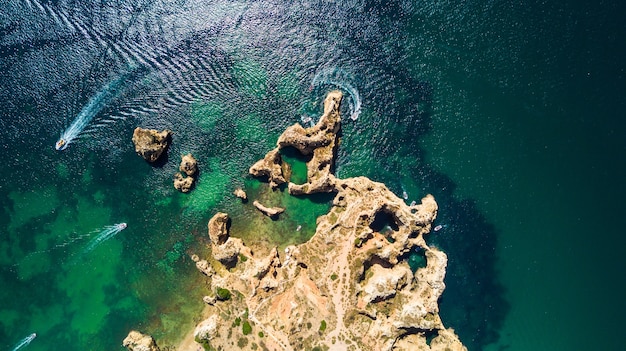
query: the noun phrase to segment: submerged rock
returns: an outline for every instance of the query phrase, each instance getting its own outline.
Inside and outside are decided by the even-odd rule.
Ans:
[[[155,341],[150,335],[146,335],[134,330],[129,332],[128,336],[124,339],[122,345],[131,351],[159,351]]]
[[[171,131],[167,130],[159,131],[151,129],[143,129],[138,127],[134,130],[132,140],[135,146],[135,152],[147,161],[153,163],[159,159],[161,155],[165,152],[171,140]]]

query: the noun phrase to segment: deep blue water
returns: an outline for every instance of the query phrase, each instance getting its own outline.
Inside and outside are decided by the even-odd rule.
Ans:
[[[336,172],[341,177],[364,175],[386,184],[399,195],[406,191],[410,202],[432,192],[441,207],[437,223],[446,227],[427,239],[449,254],[447,289],[440,303],[445,326],[453,327],[470,350],[502,350],[621,349],[621,328],[625,323],[623,238],[626,140],[625,125],[626,90],[623,5],[611,2],[347,1],[118,1],[98,2],[25,0],[5,2],[0,13],[0,286],[0,347],[8,349],[33,332],[38,334],[27,350],[116,350],[131,327],[152,334],[165,345],[175,344],[202,308],[203,282],[187,255],[204,251],[207,221],[217,210],[230,212],[234,231],[251,240],[266,240],[279,244],[303,241],[314,231],[315,216],[325,210],[328,199],[292,199],[279,193],[267,200],[293,209],[283,222],[268,222],[264,238],[255,238],[250,228],[262,221],[256,212],[234,200],[232,190],[239,185],[254,194],[264,187],[246,176],[248,167],[272,148],[279,134],[289,125],[320,114],[320,101],[328,89],[342,88],[347,94]],[[130,137],[136,126],[173,130],[174,138],[166,159],[154,168],[135,155]],[[170,184],[180,155],[190,152],[198,158],[201,172],[195,191],[179,195]],[[104,90],[107,99],[84,112],[93,115],[78,138],[60,153],[53,148],[62,131]],[[106,226],[125,221],[128,227],[85,254],[85,247]],[[349,117],[361,103],[357,120]],[[105,90],[115,81],[115,92]]]

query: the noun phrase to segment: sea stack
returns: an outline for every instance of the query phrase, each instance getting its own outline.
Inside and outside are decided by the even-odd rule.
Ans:
[[[166,150],[171,140],[171,136],[172,132],[166,129],[160,132],[153,129],[144,129],[137,127],[133,133],[132,140],[135,146],[136,153],[149,162],[152,163],[156,162]]]
[[[285,209],[284,208],[276,207],[267,207],[263,205],[259,202],[255,200],[253,204],[258,210],[269,217],[274,218],[285,211]]]
[[[181,162],[179,168],[180,171],[184,173],[188,176],[194,176],[197,171],[197,161],[189,152],[189,154],[182,156]]]
[[[179,168],[181,172],[177,172],[174,177],[174,187],[178,190],[184,193],[189,192],[192,188],[196,177],[195,177],[197,170],[197,161],[191,154],[183,155]]]

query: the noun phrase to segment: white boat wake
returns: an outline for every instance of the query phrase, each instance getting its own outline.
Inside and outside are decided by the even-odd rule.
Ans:
[[[107,226],[102,229],[98,235],[91,240],[83,250],[81,254],[85,254],[93,250],[98,246],[116,235],[127,227],[127,223],[118,223],[118,224]]]
[[[318,86],[326,84],[327,85],[333,85],[345,91],[350,96],[351,102],[349,102],[350,110],[350,118],[353,120],[357,120],[361,112],[361,99],[358,91],[350,82],[351,79],[348,76],[343,70],[335,68],[330,69],[324,69],[316,73],[311,84],[311,89]]]
[[[29,345],[35,338],[37,336],[36,333],[33,333],[19,341],[11,350],[12,351],[17,351]]]
[[[96,115],[114,99],[121,92],[123,83],[127,79],[129,74],[127,73],[112,81],[107,84],[94,96],[90,99],[88,103],[80,112],[76,118],[66,130],[62,132],[61,136],[55,145],[55,149],[60,151],[66,149],[71,143],[76,141],[77,139]]]

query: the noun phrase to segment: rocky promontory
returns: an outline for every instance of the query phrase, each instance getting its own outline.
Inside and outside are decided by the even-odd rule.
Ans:
[[[253,176],[266,177],[272,188],[286,182],[280,152],[281,148],[292,147],[311,158],[307,163],[307,182],[300,185],[289,183],[288,187],[290,194],[306,194],[328,192],[335,194],[329,213],[318,218],[315,235],[305,243],[286,247],[283,253],[274,248],[266,255],[257,255],[240,240],[229,236],[229,216],[219,212],[210,221],[208,227],[212,253],[207,259],[194,258],[196,265],[209,279],[210,292],[203,299],[207,304],[209,318],[197,325],[194,336],[206,349],[289,350],[466,350],[452,329],[446,328],[439,315],[438,300],[445,288],[444,280],[447,262],[446,253],[427,245],[424,237],[429,234],[438,209],[437,204],[431,195],[424,197],[420,204],[408,205],[384,185],[363,177],[340,179],[331,174],[340,122],[339,109],[342,93],[334,90],[325,99],[323,115],[315,127],[305,128],[297,124],[288,128],[279,139],[277,147],[249,169]],[[409,267],[409,257],[421,264]]]
[[[307,183],[300,185],[289,183],[289,192],[294,195],[307,194],[318,192],[329,192],[334,191],[334,176],[330,173],[334,160],[334,155],[337,142],[337,135],[340,125],[339,108],[343,94],[339,91],[333,91],[328,94],[324,102],[324,113],[316,125],[309,128],[304,128],[298,123],[291,126],[279,137],[276,148],[267,153],[264,159],[258,161],[250,168],[249,173],[255,177],[267,177],[272,188],[287,182],[283,173],[282,160],[280,156],[280,150],[289,147],[295,148],[304,156],[313,156],[307,163]]]

